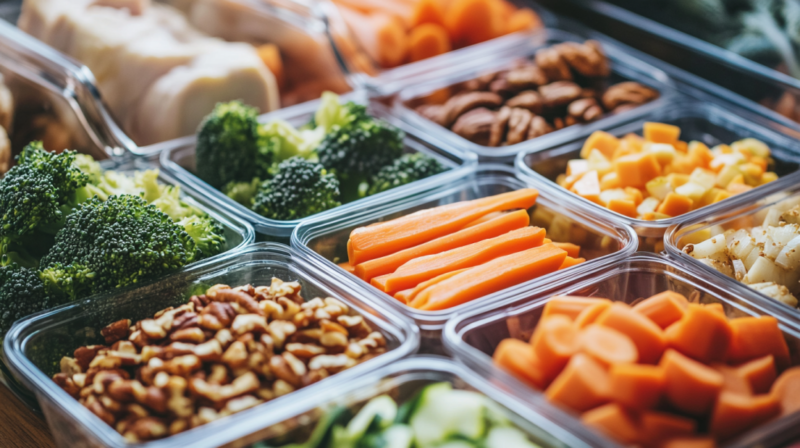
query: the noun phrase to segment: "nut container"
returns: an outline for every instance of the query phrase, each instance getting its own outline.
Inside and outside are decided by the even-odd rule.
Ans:
[[[768,210],[773,207],[778,207],[788,209],[800,203],[800,186],[794,184],[781,188],[780,184],[771,187],[749,201],[743,201],[711,214],[700,215],[691,220],[670,226],[664,237],[665,249],[669,256],[682,261],[693,269],[715,278],[721,284],[725,284],[739,296],[744,297],[775,315],[782,315],[800,329],[800,314],[799,310],[767,296],[701,263],[682,251],[688,243],[697,243],[730,229],[738,229],[761,225]]]
[[[641,117],[636,121],[604,130],[619,137],[631,132],[641,134],[643,123],[649,121],[663,122],[679,126],[681,130],[681,139],[686,141],[697,140],[711,146],[722,143],[728,144],[734,141],[749,137],[757,138],[769,145],[776,163],[774,170],[781,178],[772,183],[680,216],[654,221],[647,221],[624,216],[569,192],[571,196],[600,214],[633,227],[640,238],[640,250],[657,251],[663,250],[662,238],[667,228],[674,224],[686,222],[723,211],[744,202],[760,197],[767,188],[774,188],[772,184],[786,186],[800,182],[800,173],[796,172],[800,163],[800,144],[795,140],[784,136],[757,123],[758,118],[743,109],[735,113],[719,104],[682,99],[664,106]],[[567,192],[554,181],[558,175],[566,172],[567,161],[578,158],[584,140],[580,140],[541,152],[527,151],[519,154],[516,160],[516,167],[523,175],[545,184],[547,188]]]
[[[227,242],[227,248],[223,253],[197,263],[204,264],[239,252],[254,241],[255,233],[253,229],[248,223],[226,211],[217,204],[195,190],[182,186],[181,189],[182,199],[189,204],[203,210],[222,224]],[[157,159],[149,161],[143,158],[138,158],[129,160],[113,159],[102,161],[101,166],[106,170],[113,170],[128,174],[138,171],[160,168]],[[30,387],[20,385],[8,371],[9,367],[5,359],[0,358],[0,378],[28,407],[37,408],[36,401],[30,391]],[[173,185],[177,183],[172,176],[160,170],[158,179],[161,184]],[[106,294],[105,297],[112,296],[114,292]]]
[[[370,301],[364,301],[360,292],[350,288],[335,275],[325,274],[300,258],[288,247],[271,243],[259,243],[217,259],[203,262],[159,282],[93,297],[32,316],[15,324],[4,341],[5,357],[14,374],[27,387],[35,392],[53,434],[60,435],[55,441],[61,446],[122,447],[128,445],[122,436],[61,389],[50,377],[58,367],[59,359],[78,347],[98,342],[100,328],[122,318],[143,318],[169,306],[185,302],[193,288],[221,283],[236,285],[251,283],[268,285],[274,276],[286,281],[300,281],[307,299],[322,295],[335,297],[363,316],[372,327],[384,335],[389,351],[357,366],[302,389],[251,409],[165,439],[137,445],[152,447],[201,447],[235,444],[241,438],[266,428],[320,402],[320,395],[341,389],[348,383],[382,366],[393,363],[415,351],[419,342],[417,330],[408,320],[386,313],[383,307]]]
[[[318,214],[313,217],[325,217],[337,212],[347,213],[355,208],[396,201],[404,196],[428,191],[440,185],[451,183],[467,175],[473,170],[476,163],[476,156],[445,146],[438,146],[428,142],[427,136],[393,117],[381,103],[367,100],[364,91],[342,97],[342,101],[353,100],[368,105],[368,112],[375,117],[385,120],[406,132],[404,143],[406,153],[423,152],[438,159],[449,170],[437,175],[369,197],[352,202]],[[279,221],[266,218],[227,197],[224,193],[212,187],[195,175],[195,137],[176,140],[163,144],[164,149],[161,155],[161,163],[165,169],[179,179],[181,183],[192,186],[214,200],[224,208],[248,221],[255,227],[258,239],[287,243],[288,244],[293,230],[296,226],[312,217],[287,221]],[[283,119],[298,127],[311,121],[320,101],[316,100],[261,116],[259,121],[264,122],[276,119]]]
[[[531,58],[540,48],[564,42],[583,42],[585,38],[557,29],[548,29],[543,32],[497,46],[495,51],[483,57],[477,54],[467,62],[452,65],[448,69],[439,71],[435,80],[419,84],[410,85],[399,92],[394,102],[394,111],[405,121],[431,135],[437,135],[454,147],[465,148],[478,155],[481,160],[511,163],[518,153],[541,151],[588,135],[595,130],[608,128],[637,119],[666,105],[675,94],[676,85],[666,72],[627,54],[626,49],[610,40],[602,40],[601,44],[611,64],[612,72],[608,79],[611,84],[626,81],[635,81],[659,91],[660,97],[653,101],[619,114],[608,114],[594,122],[569,126],[542,136],[509,146],[491,147],[476,144],[418,114],[413,108],[425,98],[436,92],[487,73],[493,73],[507,68],[520,58]]]
[[[702,270],[696,270],[680,261],[649,253],[638,253],[627,259],[589,271],[583,271],[572,276],[568,281],[554,282],[532,288],[526,291],[506,295],[491,307],[485,307],[461,314],[449,322],[444,331],[445,346],[460,361],[494,384],[502,384],[516,391],[516,395],[527,401],[532,408],[546,417],[552,412],[561,413],[554,405],[549,404],[542,393],[524,384],[494,365],[490,357],[500,341],[510,337],[528,340],[539,322],[543,308],[552,296],[561,295],[598,296],[630,304],[636,301],[667,290],[677,291],[696,303],[721,303],[728,317],[771,315],[769,311],[761,308]],[[725,447],[780,446],[798,436],[800,413],[795,413],[762,425],[727,443]],[[800,335],[792,324],[781,316],[776,316],[790,350],[792,365],[800,364]],[[616,443],[598,434],[597,447],[618,447]],[[571,427],[575,431],[586,429],[574,415]]]
[[[247,443],[262,439],[270,446],[302,442],[324,413],[343,406],[356,411],[373,397],[385,394],[395,399],[399,405],[415,396],[422,388],[430,384],[441,382],[450,382],[454,389],[475,391],[483,394],[496,402],[512,423],[529,435],[532,440],[543,447],[589,447],[588,443],[554,422],[546,419],[522,404],[520,400],[504,392],[463,366],[443,357],[431,356],[414,356],[367,374],[358,381],[352,381],[338,389],[329,389],[321,394],[316,402],[303,409],[292,409],[298,414],[241,440]],[[278,423],[276,419],[269,423]]]
[[[323,270],[342,272],[355,287],[369,291],[377,300],[397,313],[412,318],[423,330],[423,350],[438,352],[441,328],[457,312],[486,304],[494,304],[503,293],[494,294],[447,310],[437,311],[420,311],[403,304],[351,274],[347,273],[336,264],[347,260],[346,244],[353,229],[374,223],[398,218],[420,210],[455,202],[476,199],[528,187],[538,188],[537,184],[515,176],[512,168],[504,165],[481,165],[473,176],[445,185],[434,191],[411,196],[399,201],[340,213],[301,224],[292,236],[292,246]],[[574,268],[554,273],[511,288],[505,291],[526,290],[534,285],[545,284],[574,276],[577,271],[590,270],[627,257],[636,251],[637,240],[632,229],[596,215],[575,204],[572,199],[560,192],[551,193],[541,190],[536,204],[531,210],[531,225],[546,228],[548,237],[555,241],[581,244],[581,255],[588,261]]]

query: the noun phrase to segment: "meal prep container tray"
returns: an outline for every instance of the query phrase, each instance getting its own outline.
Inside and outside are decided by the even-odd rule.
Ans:
[[[766,188],[775,188],[774,185],[787,186],[800,182],[800,143],[756,123],[757,119],[748,112],[741,110],[735,113],[719,104],[684,99],[672,102],[639,118],[635,121],[618,127],[604,129],[619,138],[629,133],[641,134],[643,123],[649,121],[664,122],[681,127],[681,139],[686,141],[699,140],[710,147],[722,143],[728,144],[747,137],[754,137],[768,144],[776,163],[774,171],[781,177],[772,183],[680,216],[654,221],[647,221],[624,216],[569,192],[572,197],[598,213],[634,228],[640,238],[640,250],[663,251],[662,237],[669,226],[723,211],[762,196]],[[516,167],[522,175],[545,185],[547,189],[557,189],[562,192],[568,192],[554,182],[557,176],[565,172],[569,160],[578,158],[585,139],[581,139],[552,149],[538,152],[531,150],[519,154],[516,160]]]
[[[99,99],[92,74],[84,67],[48,46],[26,34],[7,22],[0,20],[0,72],[13,97],[13,117],[11,129],[7,129],[13,149],[17,152],[33,139],[42,139],[47,147],[59,145],[57,149],[71,148],[89,154],[98,159],[124,155],[126,150],[135,146],[113,121]],[[1,13],[5,14],[7,9],[14,10],[13,5],[3,1]]]
[[[515,60],[532,57],[540,48],[564,42],[584,42],[587,38],[557,29],[549,29],[503,45],[497,45],[494,52],[485,55],[475,54],[468,61],[439,71],[434,81],[412,85],[400,91],[394,101],[393,109],[397,115],[415,127],[456,147],[464,148],[478,155],[481,160],[511,163],[516,155],[523,151],[530,152],[541,151],[590,134],[596,130],[605,129],[630,121],[657,110],[667,104],[676,94],[676,85],[667,73],[628,54],[625,48],[607,40],[600,41],[611,64],[612,72],[608,79],[611,84],[626,81],[635,81],[659,91],[660,97],[637,108],[614,115],[609,113],[595,122],[570,126],[539,137],[509,146],[491,147],[476,144],[418,114],[413,108],[422,99],[441,89],[472,79],[484,74],[496,72],[508,68]]]
[[[524,384],[493,364],[491,356],[500,341],[510,337],[528,340],[538,324],[543,308],[553,295],[597,296],[630,304],[668,289],[683,294],[692,302],[705,303],[721,303],[728,317],[760,316],[772,314],[730,289],[716,278],[681,262],[651,253],[638,253],[619,262],[571,276],[568,280],[535,287],[523,292],[508,294],[494,304],[460,314],[448,323],[444,331],[445,346],[456,358],[490,382],[503,385],[528,402],[531,407],[547,418],[551,412],[564,413],[549,403],[542,393]],[[800,413],[795,413],[760,426],[727,443],[725,447],[767,447],[780,446],[796,438],[800,432]],[[781,316],[776,316],[788,344],[793,365],[800,363],[800,335],[792,324]],[[570,414],[570,430],[577,433],[588,430],[574,414]],[[620,445],[598,434],[597,447],[619,447]]]
[[[768,209],[775,205],[791,207],[800,203],[800,184],[788,185],[785,189],[776,184],[749,201],[742,201],[714,214],[699,215],[690,220],[671,226],[665,234],[664,241],[666,252],[672,258],[679,259],[696,271],[712,277],[721,284],[726,284],[739,295],[767,310],[774,315],[781,315],[800,329],[800,310],[794,308],[754,290],[748,286],[709,267],[683,252],[684,246],[689,243],[699,243],[707,233],[711,237],[728,230],[761,225]]]
[[[269,284],[273,276],[289,281],[301,281],[304,296],[308,300],[321,295],[335,297],[363,316],[373,328],[382,332],[386,339],[388,352],[310,386],[240,413],[165,439],[135,445],[151,447],[203,447],[225,445],[282,420],[300,410],[316,405],[321,394],[342,388],[347,383],[382,366],[389,365],[413,353],[420,342],[417,330],[408,320],[388,314],[380,305],[364,301],[358,290],[351,289],[335,275],[328,275],[306,262],[288,247],[271,243],[261,243],[210,261],[202,262],[156,283],[97,296],[34,315],[15,324],[4,341],[4,356],[14,374],[27,387],[35,392],[53,434],[58,434],[56,441],[60,446],[123,447],[128,445],[122,436],[61,389],[50,377],[57,370],[60,357],[81,346],[98,342],[99,330],[110,323],[123,318],[141,319],[167,307],[185,302],[190,289],[199,285],[210,286],[219,283],[234,285],[250,283]],[[58,343],[63,345],[65,351],[52,359],[37,350],[37,344]]]
[[[197,264],[205,264],[224,257],[241,252],[244,247],[252,243],[256,237],[253,229],[248,223],[226,211],[213,201],[192,189],[182,185],[181,190],[182,199],[189,204],[201,209],[222,224],[227,243],[227,250],[222,253],[199,262],[187,265],[190,267]],[[128,174],[138,171],[160,168],[157,159],[147,160],[143,158],[137,158],[128,160],[114,159],[102,161],[101,165],[104,170],[113,170]],[[8,371],[9,367],[5,359],[0,357],[0,381],[7,385],[27,406],[34,409],[38,407],[29,386],[21,386]],[[168,174],[159,169],[158,181],[163,184],[176,185],[176,180]],[[106,298],[114,295],[116,291],[101,295]]]
[[[321,269],[336,271],[347,278],[354,288],[366,290],[380,302],[397,313],[413,319],[422,330],[424,351],[440,352],[440,336],[442,327],[456,312],[495,302],[501,292],[443,311],[420,311],[407,306],[339,267],[336,263],[347,261],[346,244],[353,229],[374,223],[398,218],[420,210],[456,202],[481,198],[528,187],[539,188],[536,183],[516,177],[512,168],[504,165],[481,165],[474,175],[440,187],[435,191],[411,196],[401,201],[371,206],[312,220],[299,226],[292,237],[292,246]],[[572,278],[578,270],[593,269],[628,257],[636,251],[637,239],[632,229],[599,216],[576,204],[572,199],[560,192],[548,192],[541,190],[536,204],[531,210],[532,215],[531,224],[548,229],[548,238],[561,242],[569,241],[581,244],[581,256],[588,260],[579,266],[563,271],[559,271],[511,288],[505,291],[527,290],[534,285],[555,282],[563,278]],[[554,234],[547,227],[558,229]],[[549,223],[542,220],[553,219]]]
[[[426,80],[437,79],[437,72],[457,64],[472,60],[476,57],[484,57],[492,55],[498,48],[526,37],[532,32],[517,32],[481,43],[448,52],[441,55],[389,69],[382,69],[373,61],[375,73],[367,73],[358,67],[351,55],[357,50],[365,54],[360,48],[358,41],[341,18],[337,8],[332,2],[324,0],[316,2],[316,14],[326,25],[328,37],[340,63],[342,71],[347,74],[350,84],[357,88],[365,88],[381,96],[388,96],[396,93],[405,86],[416,84]],[[559,18],[535,2],[524,0],[509,0],[515,7],[532,9],[539,17],[544,27],[556,27],[559,23]],[[348,45],[339,35],[347,36],[352,44]],[[294,2],[300,2],[303,0],[290,0]]]
[[[355,381],[350,382],[338,389],[330,389],[318,396],[318,401],[303,409],[293,409],[297,414],[276,425],[280,420],[270,421],[274,425],[239,441],[245,443],[251,443],[263,438],[269,446],[280,446],[287,443],[299,443],[304,441],[325,413],[341,407],[357,410],[372,398],[386,394],[398,401],[398,405],[414,397],[424,386],[441,382],[451,383],[454,389],[476,391],[495,401],[513,424],[530,436],[534,442],[544,447],[589,447],[567,430],[533,412],[518,399],[503,392],[462,365],[445,358],[436,356],[414,356],[372,372]]]
[[[165,170],[177,177],[181,183],[189,185],[216,201],[221,206],[251,223],[255,228],[259,239],[285,243],[289,243],[292,231],[299,224],[309,219],[326,217],[338,212],[348,213],[356,208],[365,207],[372,207],[378,204],[394,202],[408,195],[419,194],[441,185],[449,184],[469,174],[477,163],[477,158],[473,155],[453,148],[437,146],[427,142],[427,136],[393,117],[380,102],[367,100],[364,91],[342,96],[341,101],[351,100],[368,105],[369,114],[393,124],[407,133],[404,143],[406,153],[423,152],[438,159],[449,171],[375,195],[367,197],[303,219],[280,221],[266,218],[227,197],[224,193],[210,186],[195,175],[195,157],[196,137],[175,140],[165,144],[161,157],[161,163]],[[317,100],[263,115],[259,119],[262,123],[281,118],[297,126],[308,123],[321,102]]]

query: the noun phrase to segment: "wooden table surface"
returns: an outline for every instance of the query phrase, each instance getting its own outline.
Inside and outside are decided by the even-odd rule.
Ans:
[[[0,384],[0,445],[4,448],[49,448],[55,446],[46,423],[43,418],[26,408],[5,385]]]

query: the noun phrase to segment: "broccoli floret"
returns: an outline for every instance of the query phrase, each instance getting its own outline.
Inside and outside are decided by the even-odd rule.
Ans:
[[[262,182],[259,178],[255,178],[250,182],[233,182],[226,185],[222,190],[222,192],[235,201],[249,208],[252,206],[253,200]]]
[[[92,294],[92,285],[95,274],[93,270],[84,265],[77,263],[66,266],[56,263],[51,266],[39,272],[39,277],[43,283],[48,296],[55,298],[62,302],[75,300]]]
[[[314,151],[325,136],[325,130],[320,127],[309,129],[299,130],[283,120],[274,120],[261,126],[259,132],[262,151],[268,151],[274,155],[272,162],[277,163],[295,156],[299,156],[308,159],[315,159]],[[258,176],[263,176],[271,170],[274,166],[258,166],[256,171]],[[256,159],[256,163],[263,164],[267,157]]]
[[[254,200],[253,210],[261,215],[271,219],[280,220],[290,220],[303,218],[342,205],[339,201],[339,183],[335,176],[328,174],[322,165],[308,161],[300,157],[294,157],[281,163],[278,167],[277,173],[273,178],[262,183]]]
[[[165,186],[162,191],[162,195],[152,202],[153,205],[176,221],[195,215],[205,215],[202,211],[195,207],[186,203],[181,199],[179,186]]]
[[[210,217],[193,215],[180,220],[176,224],[182,227],[191,236],[195,243],[197,252],[196,259],[204,259],[218,254],[222,252],[225,246],[226,240],[224,234],[224,228],[218,221]]]
[[[319,161],[323,166],[338,178],[342,185],[342,195],[345,202],[358,199],[358,186],[383,167],[389,165],[402,155],[404,133],[386,122],[371,117],[367,115],[365,106],[350,102],[342,106],[350,118],[345,125],[335,124],[317,149]]]
[[[258,109],[245,105],[240,101],[232,101],[227,103],[219,103],[200,125],[196,150],[197,175],[203,180],[218,189],[230,182],[250,181],[252,179],[263,175],[262,171],[269,168],[273,163],[274,155],[269,148],[265,147],[259,130],[260,126],[257,120]]]
[[[170,217],[138,196],[128,195],[111,196],[105,203],[98,198],[94,198],[82,204],[67,216],[65,226],[55,235],[55,244],[41,262],[44,270],[60,268],[71,272],[81,272],[86,281],[85,290],[93,294],[151,279],[172,272],[195,260],[197,255],[197,247],[191,236],[180,226],[176,225]]]
[[[98,162],[90,155],[77,153],[74,159],[73,166],[81,171],[88,176],[88,183],[96,185],[102,177],[104,172],[99,162]]]
[[[413,154],[406,154],[393,162],[393,164],[382,168],[371,180],[366,195],[373,195],[385,191],[419,180],[438,174],[447,169],[437,160],[422,153],[415,153]]]
[[[24,317],[64,303],[46,294],[44,285],[35,270],[24,268],[12,263],[4,266],[0,266],[0,340],[6,334],[14,322]]]

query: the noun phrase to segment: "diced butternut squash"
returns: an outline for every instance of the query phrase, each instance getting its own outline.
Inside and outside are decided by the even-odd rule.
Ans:
[[[581,158],[587,158],[593,149],[597,149],[605,156],[610,159],[613,157],[615,151],[619,145],[620,140],[614,136],[604,131],[596,131],[587,138],[581,150]]]
[[[614,199],[608,202],[607,208],[610,210],[620,214],[624,216],[635,218],[637,215],[636,203],[632,200],[624,199]]]
[[[691,211],[693,202],[692,199],[682,196],[674,192],[670,192],[659,206],[657,212],[673,217],[682,215]]]
[[[648,122],[643,124],[643,135],[645,140],[657,143],[663,143],[672,145],[676,144],[680,136],[681,131],[679,127],[663,123]]]
[[[620,184],[624,187],[631,187],[644,188],[648,181],[661,175],[661,167],[653,154],[643,152],[628,155],[617,158],[614,162],[614,169],[620,180]]]
[[[592,202],[599,203],[601,190],[597,171],[590,171],[582,175],[580,179],[574,183],[570,189],[572,192]]]

